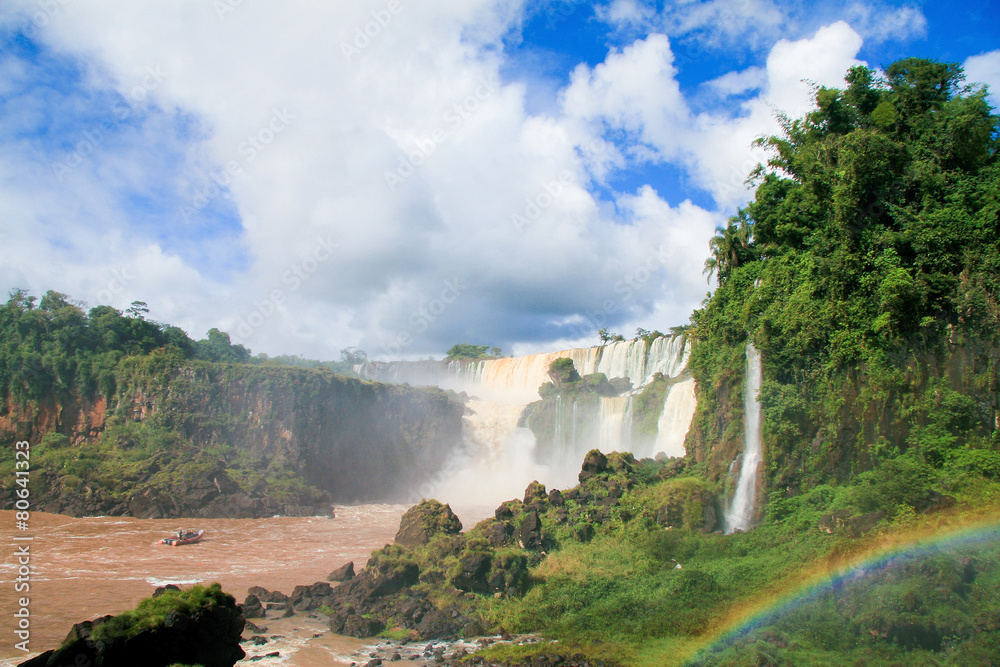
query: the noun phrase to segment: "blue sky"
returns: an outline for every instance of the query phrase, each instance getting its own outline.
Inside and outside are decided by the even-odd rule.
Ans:
[[[0,288],[62,291],[90,306],[147,301],[156,320],[178,324],[196,338],[217,326],[256,352],[337,358],[342,347],[359,346],[375,358],[440,356],[455,342],[483,343],[517,353],[593,344],[602,325],[625,333],[684,324],[710,288],[701,272],[712,230],[749,197],[742,180],[762,155],[750,148],[754,138],[776,132],[776,111],[799,115],[810,107],[808,82],[835,87],[854,63],[880,69],[899,57],[918,56],[960,62],[974,79],[1000,90],[1000,26],[989,3],[797,2],[778,0],[712,0],[707,2],[450,0],[427,3],[387,0],[317,3],[301,0],[270,7],[230,0],[200,2],[9,0],[0,11]]]

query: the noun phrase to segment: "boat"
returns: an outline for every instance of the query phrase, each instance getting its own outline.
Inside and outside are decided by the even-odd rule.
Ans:
[[[204,537],[205,530],[179,530],[176,536],[161,539],[158,543],[162,545],[177,546],[196,543],[200,541]]]

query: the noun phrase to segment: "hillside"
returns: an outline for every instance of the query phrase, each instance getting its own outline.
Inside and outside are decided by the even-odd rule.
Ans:
[[[0,310],[0,397],[0,432],[6,441],[27,440],[32,444],[32,508],[39,510],[79,515],[120,514],[148,518],[177,516],[238,517],[328,513],[332,502],[400,499],[441,466],[453,447],[460,443],[463,405],[443,391],[376,384],[318,368],[306,368],[251,359],[244,347],[231,345],[226,334],[213,330],[205,341],[192,342],[183,331],[100,305],[86,314],[63,295],[48,292],[37,307],[24,292],[16,292]],[[10,473],[14,466],[13,448],[4,448],[0,467]],[[13,474],[3,474],[3,485],[13,484]]]

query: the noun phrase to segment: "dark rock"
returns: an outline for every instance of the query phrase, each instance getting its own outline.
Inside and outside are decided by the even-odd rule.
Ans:
[[[355,574],[353,561],[351,561],[330,573],[327,577],[327,581],[332,582],[343,582],[354,578]]]
[[[535,500],[544,502],[547,498],[546,487],[536,480],[531,482],[526,488],[523,501],[525,505],[529,505]]]
[[[256,595],[250,594],[246,598],[244,603],[240,606],[245,619],[256,618],[265,618],[265,610],[260,600]]]
[[[483,552],[472,552],[462,557],[459,562],[461,570],[459,574],[452,579],[452,584],[459,590],[485,594],[491,591],[486,579],[491,569],[492,561],[490,554]]]
[[[561,491],[557,489],[554,489],[549,492],[548,497],[548,503],[554,507],[561,507],[565,504],[565,500],[563,495]]]
[[[231,667],[246,655],[239,644],[244,622],[234,599],[230,596],[224,596],[221,603],[202,607],[190,612],[171,612],[162,626],[140,632],[134,636],[113,638],[101,643],[93,643],[89,638],[94,627],[108,620],[109,616],[93,622],[75,625],[68,638],[77,637],[59,649],[46,652],[20,664],[25,667],[44,667],[56,665],[101,665],[105,667],[133,667],[138,664],[147,667],[165,667],[174,663],[189,664],[200,664],[206,667]]]
[[[512,544],[515,531],[513,525],[507,521],[499,521],[494,519],[486,521],[482,529],[483,535],[492,547],[497,548],[504,546],[508,546]]]
[[[499,506],[495,512],[495,519],[503,521],[512,519],[523,511],[523,503],[519,500],[514,500],[506,501]]]
[[[373,618],[368,618],[355,614],[349,614],[343,615],[335,614],[330,617],[329,627],[333,633],[360,638],[374,637],[385,629],[385,624]]]
[[[585,523],[574,528],[574,537],[580,542],[587,543],[593,538],[595,533],[594,526],[589,523]]]
[[[415,506],[410,508],[401,519],[400,526],[395,538],[395,543],[410,548],[426,544],[435,536],[441,534],[455,535],[461,532],[462,525],[459,519],[452,511],[449,505],[442,504],[435,500],[425,500]]]
[[[268,628],[265,626],[258,626],[250,621],[246,621],[245,624],[244,631],[249,632],[255,634],[260,634],[262,635],[267,632]]]
[[[537,512],[529,512],[522,521],[518,533],[518,540],[521,547],[530,550],[537,549],[541,544],[541,522]]]
[[[255,586],[248,589],[248,594],[254,595],[263,603],[288,603],[288,596],[278,591],[270,591],[261,587]]]
[[[589,451],[586,456],[580,473],[578,477],[580,484],[596,475],[606,471],[608,462],[607,457],[597,449]]]
[[[325,582],[317,582],[310,586],[296,586],[289,598],[289,603],[295,611],[306,611],[314,609],[320,606],[322,601],[332,596],[333,590],[329,583]]]
[[[158,587],[153,591],[152,597],[158,597],[168,591],[180,591],[181,589],[177,586],[173,584],[168,584],[163,587]]]

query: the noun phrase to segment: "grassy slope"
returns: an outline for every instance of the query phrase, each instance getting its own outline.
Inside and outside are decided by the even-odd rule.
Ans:
[[[915,659],[917,665],[944,658],[951,664],[972,664],[988,644],[982,633],[1000,640],[997,581],[1000,576],[1000,540],[934,552],[930,565],[911,565],[902,579],[890,569],[862,580],[869,585],[842,587],[837,603],[826,592],[809,602],[815,586],[885,553],[963,528],[1000,521],[1000,484],[975,476],[958,474],[934,479],[933,488],[955,491],[957,505],[947,510],[920,515],[905,503],[893,508],[892,515],[862,537],[825,533],[817,526],[824,511],[849,505],[860,487],[850,486],[812,495],[778,520],[769,520],[749,533],[730,535],[704,534],[683,528],[664,529],[653,521],[666,489],[677,485],[677,479],[635,489],[623,498],[624,517],[604,523],[591,543],[566,542],[531,571],[537,583],[525,597],[492,603],[491,620],[507,631],[537,631],[559,644],[494,651],[493,658],[503,659],[541,653],[584,654],[629,665],[676,665],[690,663],[702,650],[751,617],[788,600],[800,600],[793,613],[771,619],[722,652],[699,655],[699,664],[853,664],[891,664],[894,660]],[[941,649],[928,651],[909,645],[892,631],[902,618],[915,628],[945,627],[952,636]],[[975,580],[951,590],[955,573],[971,556],[977,559]],[[771,656],[760,663],[758,655]]]

